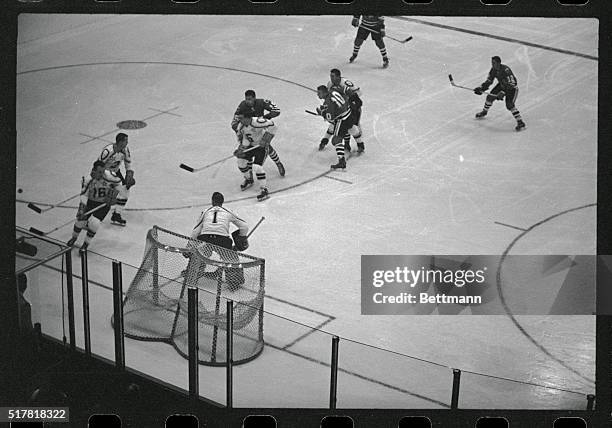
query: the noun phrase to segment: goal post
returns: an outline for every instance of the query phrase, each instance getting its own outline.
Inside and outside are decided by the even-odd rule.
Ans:
[[[226,337],[227,323],[226,302],[231,299],[234,303],[233,334],[233,364],[242,364],[255,358],[263,351],[263,306],[265,283],[265,260],[196,240],[154,225],[148,232],[144,255],[141,265],[129,286],[124,301],[124,330],[126,337],[138,340],[167,342],[172,345],[181,356],[188,357],[187,325],[187,287],[197,287],[200,291],[198,295],[198,324],[199,362],[205,365],[220,366],[226,364]]]

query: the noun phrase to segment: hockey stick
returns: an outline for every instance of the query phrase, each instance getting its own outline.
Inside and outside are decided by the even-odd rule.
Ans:
[[[305,110],[305,112],[312,115],[318,116],[320,115],[314,112],[309,110]]]
[[[474,89],[459,85],[455,84],[453,78],[451,74],[448,75],[451,84],[454,88],[455,87],[463,89],[471,91],[469,92],[474,92]],[[490,93],[491,92],[484,91],[481,93],[492,96],[497,98],[497,96]]]
[[[76,220],[72,219],[70,221],[63,224],[55,228],[48,232],[43,232],[33,227],[29,228],[30,232],[34,233],[41,236],[46,236],[62,228],[71,224]],[[101,209],[106,206],[108,205],[106,204],[102,204],[84,213],[83,216],[86,216],[91,214]]]
[[[190,166],[183,163],[180,164],[179,167],[189,172],[198,172],[225,161],[235,156],[231,155],[222,159],[207,165],[198,168],[194,168]]]
[[[265,218],[263,215],[261,218],[256,224],[251,231],[247,234],[247,238],[250,237],[263,221]]]
[[[248,239],[254,232],[259,226],[263,221],[265,218],[263,215],[260,219],[246,236],[246,239]],[[236,246],[237,245],[233,245],[232,248],[233,251],[239,251]],[[236,233],[235,231],[234,233]]]
[[[233,155],[232,155],[212,163],[199,168],[194,168],[183,163],[180,164],[179,167],[189,172],[198,172],[210,167],[223,162],[235,156]],[[243,151],[243,153],[253,150],[261,146],[253,146]]]
[[[79,193],[76,194],[62,201],[55,204],[49,206],[48,208],[42,209],[33,203],[32,202],[28,203],[27,207],[40,214],[48,211],[54,208],[59,206],[64,203],[69,201],[79,196],[81,194]]]
[[[386,35],[382,37],[386,37],[399,43],[403,44],[413,39],[412,35],[404,39],[398,39],[391,36],[384,34]],[[373,33],[380,34],[380,33],[381,32],[370,29],[368,29],[369,31]]]
[[[411,40],[414,37],[410,36],[405,39],[401,40],[390,36],[385,36],[390,39],[398,42],[402,44],[403,44]]]

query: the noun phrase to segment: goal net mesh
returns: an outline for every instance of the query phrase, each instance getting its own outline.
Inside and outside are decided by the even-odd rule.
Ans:
[[[187,358],[188,352],[188,336],[187,287],[198,287],[198,329],[199,363],[207,365],[225,365],[226,359],[227,300],[233,300],[233,364],[244,363],[258,356],[263,349],[263,312],[265,260],[199,241],[159,227],[155,225],[148,233],[143,261],[131,282],[124,300],[124,330],[127,337],[139,340],[167,342],[174,346],[178,353]]]

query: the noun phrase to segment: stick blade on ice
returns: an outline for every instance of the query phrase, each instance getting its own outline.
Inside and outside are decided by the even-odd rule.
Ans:
[[[43,236],[45,235],[44,232],[41,231],[33,227],[31,227],[30,226],[29,231],[38,235]]]
[[[180,165],[180,169],[181,168],[185,170],[190,172],[194,172],[194,168],[191,167],[183,163],[181,163]]]
[[[27,204],[27,207],[32,210],[40,214],[41,212],[42,214],[42,209],[37,206],[31,202]]]

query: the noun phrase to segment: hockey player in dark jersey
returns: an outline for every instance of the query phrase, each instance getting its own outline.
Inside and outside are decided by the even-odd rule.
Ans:
[[[526,125],[523,121],[521,116],[515,105],[518,94],[518,89],[517,80],[512,71],[507,65],[502,64],[499,56],[493,56],[491,59],[492,67],[485,82],[473,90],[478,96],[488,89],[495,79],[499,82],[491,89],[490,93],[487,97],[482,111],[476,114],[476,118],[480,119],[486,116],[490,107],[495,100],[503,100],[505,96],[506,107],[513,115],[517,122],[515,129],[517,131],[524,129]]]
[[[383,38],[385,35],[385,29],[384,18],[381,16],[357,15],[353,15],[352,25],[359,28],[354,42],[354,46],[352,56],[348,59],[351,63],[356,59],[361,46],[370,34],[372,39],[380,51],[383,61],[383,68],[387,68],[389,64],[389,60]]]
[[[361,117],[363,103],[360,97],[361,93],[360,88],[350,81],[341,76],[340,70],[335,68],[330,71],[330,80],[327,84],[328,90],[336,90],[347,97],[350,105],[351,113],[353,115],[355,124],[359,131],[357,138],[361,137],[360,119]],[[351,151],[350,140],[350,135],[347,133],[344,137],[345,150],[349,152]],[[333,126],[330,125],[324,138],[321,142],[324,148],[327,137],[333,133]],[[366,150],[363,142],[357,144],[358,146],[357,154],[361,154]]]
[[[238,119],[239,111],[246,111],[253,117],[263,117],[266,119],[271,119],[280,115],[280,109],[271,101],[266,99],[256,98],[255,91],[250,89],[245,92],[245,99],[240,103],[235,112],[231,125],[232,129],[237,132],[239,121]],[[280,176],[284,177],[286,172],[285,168],[281,161],[277,153],[273,147],[269,144],[268,149],[268,156],[276,163]],[[247,172],[252,171],[252,162],[247,165]],[[264,114],[265,111],[269,112]],[[246,171],[240,171],[244,173]]]
[[[331,165],[331,169],[346,169],[345,149],[343,141],[343,137],[348,133],[352,135],[357,140],[358,144],[362,143],[360,132],[355,123],[355,118],[351,111],[350,105],[347,97],[336,90],[328,90],[327,86],[322,85],[317,88],[317,95],[324,102],[321,106],[317,108],[317,112],[327,121],[333,125],[332,143],[335,147],[338,160],[337,164]]]

